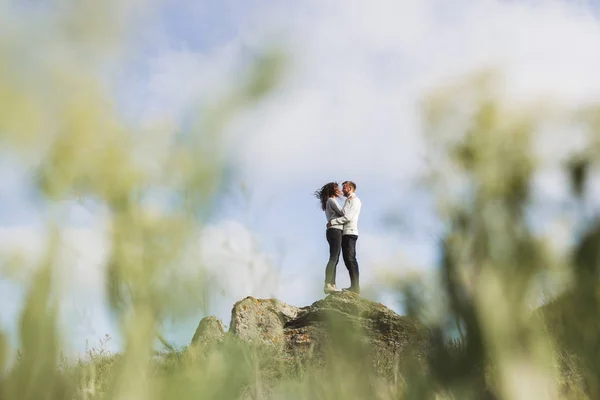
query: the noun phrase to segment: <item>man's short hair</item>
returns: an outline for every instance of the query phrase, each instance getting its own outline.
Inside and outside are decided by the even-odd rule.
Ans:
[[[356,189],[356,184],[354,182],[350,181],[344,181],[342,185],[346,184],[352,187],[355,192]]]

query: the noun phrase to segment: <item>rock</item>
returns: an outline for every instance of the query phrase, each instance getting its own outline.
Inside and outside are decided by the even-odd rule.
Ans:
[[[191,341],[192,346],[201,345],[209,346],[221,342],[225,334],[223,325],[222,321],[218,318],[214,316],[209,316],[202,319],[199,324]]]
[[[261,343],[280,348],[285,345],[284,325],[298,316],[300,309],[294,306],[288,305],[275,299],[257,299],[253,297],[247,297],[234,305],[231,316],[230,333],[245,341],[256,343]]]
[[[311,350],[318,357],[325,358],[326,348],[346,352],[350,349],[355,352],[357,357],[370,356],[376,364],[386,360],[390,365],[402,356],[403,352],[410,347],[420,356],[428,344],[429,335],[427,329],[411,318],[399,315],[381,304],[367,300],[350,292],[338,292],[299,310],[298,317],[287,322],[284,327],[288,352],[305,357]]]

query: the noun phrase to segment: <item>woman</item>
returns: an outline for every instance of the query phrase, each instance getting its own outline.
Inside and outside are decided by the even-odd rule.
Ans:
[[[339,291],[336,287],[335,283],[336,275],[336,269],[341,251],[343,225],[333,225],[326,230],[326,237],[329,244],[330,256],[326,267],[324,292],[327,294]],[[336,182],[329,182],[320,189],[315,192],[315,196],[320,200],[320,204],[322,209],[325,213],[327,221],[344,215],[336,199],[340,196],[341,192]]]

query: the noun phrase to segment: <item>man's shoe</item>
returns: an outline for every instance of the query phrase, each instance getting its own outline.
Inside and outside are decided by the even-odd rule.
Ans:
[[[352,292],[359,295],[360,293],[360,289],[351,287],[347,288],[342,289],[342,291],[347,292]]]
[[[325,294],[330,294],[335,292],[339,292],[341,290],[334,285],[330,284],[326,284],[324,290]]]

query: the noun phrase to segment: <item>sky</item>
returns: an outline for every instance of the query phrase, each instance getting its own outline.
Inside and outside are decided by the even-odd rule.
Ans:
[[[328,250],[325,234],[325,217],[312,193],[327,181],[355,180],[362,203],[357,251],[364,295],[402,313],[400,299],[386,288],[385,271],[397,276],[434,271],[438,261],[437,244],[444,224],[436,217],[434,201],[418,180],[425,171],[425,149],[419,106],[429,91],[481,68],[498,67],[505,75],[504,94],[515,104],[541,98],[578,106],[600,99],[600,25],[596,2],[570,1],[425,0],[385,1],[328,0],[267,2],[263,0],[229,1],[196,1],[170,0],[135,33],[135,50],[115,82],[115,96],[125,117],[141,125],[161,118],[183,127],[192,103],[205,104],[233,87],[250,59],[270,44],[285,48],[290,61],[281,84],[259,104],[246,110],[226,127],[227,155],[231,170],[218,205],[198,239],[199,257],[215,277],[220,293],[206,310],[199,305],[196,315],[166,324],[165,337],[177,345],[188,344],[202,315],[215,314],[228,324],[233,303],[247,296],[274,298],[302,307],[324,297],[322,290]],[[108,250],[105,229],[106,210],[90,201],[64,201],[61,287],[64,291],[62,321],[73,351],[80,351],[108,333],[115,338],[113,348],[118,349],[118,330],[103,301],[104,265]],[[12,154],[0,150],[0,256],[22,248],[35,260],[45,246],[39,206],[26,171]],[[558,170],[558,161],[578,144],[566,128],[539,142],[539,156],[546,161],[536,178],[536,197],[548,203],[565,201],[566,181]],[[15,273],[7,280],[0,275],[0,327],[9,331],[16,346],[16,325],[24,289],[24,274]],[[338,268],[338,286],[347,287],[350,281],[341,259]],[[559,237],[558,227],[548,225],[549,232]]]

